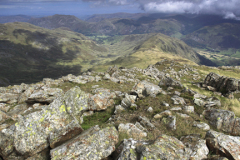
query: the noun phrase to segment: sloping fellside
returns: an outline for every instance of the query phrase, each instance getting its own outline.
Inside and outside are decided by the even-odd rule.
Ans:
[[[92,69],[97,70],[103,70],[108,67],[115,64],[120,66],[129,67],[133,67],[133,66],[141,68],[146,68],[148,65],[153,64],[164,59],[174,60],[183,64],[195,65],[199,64],[210,65],[215,65],[214,63],[207,59],[201,56],[197,53],[190,47],[187,45],[182,41],[178,39],[174,38],[158,33],[158,34],[153,35],[146,40],[137,45],[136,46],[129,55],[127,55],[120,57],[113,61],[107,62],[106,64],[97,66]]]
[[[39,27],[26,23],[21,22],[12,23],[0,24],[0,63],[1,67],[0,74],[1,75],[10,80],[11,83],[22,83],[20,82],[31,83],[36,82],[40,80],[45,77],[56,78],[70,73],[75,74],[79,74],[82,69],[89,67],[89,62],[92,60],[97,58],[99,54],[107,51],[105,48],[98,45],[94,42],[88,38],[81,34],[69,31],[59,29],[53,30],[46,29]]]

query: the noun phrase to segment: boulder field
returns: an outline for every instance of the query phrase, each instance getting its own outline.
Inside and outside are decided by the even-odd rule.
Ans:
[[[24,84],[5,87],[0,87],[0,160],[68,160],[72,159],[87,160],[156,160],[160,159],[173,160],[185,159],[192,160],[214,159],[218,160],[229,159],[240,160],[240,120],[233,111],[224,109],[220,96],[210,97],[191,89],[183,83],[188,78],[194,81],[191,86],[213,93],[218,92],[222,95],[232,92],[236,93],[239,89],[239,80],[223,77],[213,73],[207,75],[201,74],[198,70],[186,65],[181,65],[176,62],[164,60],[145,69],[133,68],[129,69],[115,66],[111,67],[105,72],[85,72],[80,76],[68,75],[55,80],[47,77],[37,84]],[[226,99],[230,98],[221,96]]]

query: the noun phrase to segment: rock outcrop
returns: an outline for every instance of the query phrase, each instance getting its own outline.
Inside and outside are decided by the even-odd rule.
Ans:
[[[115,150],[115,146],[118,141],[118,134],[117,130],[113,127],[108,127],[101,130],[98,126],[95,126],[76,137],[70,141],[58,147],[53,149],[50,153],[51,155],[51,159],[58,160],[76,159],[93,160],[100,160],[107,157]]]
[[[231,92],[238,91],[240,90],[240,80],[236,79],[223,76],[221,76],[215,73],[211,72],[212,73],[209,73],[205,79],[204,83],[206,86],[210,86],[215,88],[217,92],[218,91],[221,92],[221,93],[226,94]]]
[[[234,135],[240,136],[240,118],[236,118],[234,113],[230,111],[217,109],[212,109],[208,110],[205,110],[203,114],[208,121],[209,119],[209,123],[216,128],[223,131],[231,134]]]
[[[207,144],[211,150],[230,159],[232,159],[239,160],[240,158],[240,137],[229,136],[222,133],[217,132],[212,130],[211,130],[207,132],[206,136],[206,140]]]
[[[186,142],[184,143],[188,144],[188,148],[180,141],[174,137],[169,136],[165,135],[161,135],[152,143],[144,141],[139,141],[132,139],[130,139],[124,140],[122,146],[119,146],[122,148],[118,158],[118,160],[130,159],[133,160],[137,159],[137,156],[140,160],[151,159],[183,159],[188,160],[193,158],[199,160],[206,158],[209,151],[205,143],[204,144],[204,140],[198,139],[195,140],[196,142],[190,145]]]
[[[136,95],[140,98],[143,98],[148,96],[152,96],[154,97],[163,90],[158,86],[149,82],[145,81],[143,81],[138,83],[132,88],[131,93],[132,94]]]

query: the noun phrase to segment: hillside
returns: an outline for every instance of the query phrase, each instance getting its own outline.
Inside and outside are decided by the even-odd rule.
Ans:
[[[13,15],[11,16],[0,16],[0,23],[4,23],[15,22],[28,22],[32,17],[31,16],[21,15]]]
[[[240,143],[239,139],[240,133],[240,100],[239,87],[240,67],[211,67],[181,64],[176,61],[163,60],[142,69],[136,67],[128,68],[113,66],[103,72],[85,72],[79,75],[70,74],[56,79],[45,78],[36,84],[24,84],[5,87],[0,87],[0,159],[16,159],[20,160],[29,159],[54,160],[73,159],[96,160],[136,160],[163,159],[190,160],[194,159],[203,160],[226,159],[239,160],[240,152]]]
[[[238,59],[240,58],[240,32],[239,30],[240,24],[224,23],[224,24],[209,26],[204,27],[186,36],[183,40],[189,45],[196,48],[201,49],[201,52],[205,53],[206,56],[210,55],[210,58],[221,64],[226,65],[238,65],[240,64]]]
[[[70,15],[60,15],[56,14],[52,16],[50,16],[39,18],[33,18],[28,21],[28,23],[30,23],[34,25],[49,29],[54,29],[64,27],[69,29],[73,31],[78,31],[76,32],[82,33],[87,32],[88,28],[88,23],[85,22],[74,16]]]
[[[81,33],[88,36],[97,35],[123,35],[134,34],[157,33],[163,33],[167,35],[178,35],[182,28],[180,23],[173,19],[159,19],[147,21],[143,18],[136,19],[126,18],[104,18],[98,21],[98,20],[91,22],[81,20],[74,16],[66,15],[55,15],[51,16],[32,19],[27,22],[44,28],[51,29],[65,27],[73,31]],[[112,15],[114,17],[120,17],[116,16]]]
[[[107,52],[105,48],[98,45],[83,35],[81,34],[59,29],[55,30],[50,30],[42,28],[26,23],[21,23],[17,22],[13,23],[0,24],[0,62],[1,66],[0,75],[8,79],[12,83],[23,83],[21,82],[29,83],[36,82],[40,80],[44,77],[50,77],[55,78],[71,73],[78,74],[84,69],[88,68],[90,61],[99,57],[97,56],[103,52]]]
[[[135,66],[140,68],[144,68],[151,64],[155,63],[165,58],[169,59],[176,60],[183,63],[192,64],[217,65],[200,55],[182,41],[176,38],[172,38],[163,34],[157,33],[159,34],[143,34],[135,35],[119,36],[115,36],[115,41],[112,36],[112,38],[106,39],[101,41],[108,48],[112,47],[112,53],[117,53],[122,55],[115,60],[107,62],[103,65],[97,66],[92,69],[100,70],[107,67],[111,65],[117,65],[127,67],[131,67]],[[108,41],[111,43],[109,46]],[[100,41],[102,39],[97,40]]]
[[[186,37],[184,40],[189,44],[193,46],[200,46],[207,47],[211,48],[215,50],[227,50],[232,48],[235,49],[240,49],[239,43],[240,41],[240,32],[239,30],[240,24],[235,24],[226,23],[219,25],[207,26],[200,29],[186,36]]]
[[[174,38],[169,37],[162,34],[136,34],[120,36],[107,36],[103,37],[95,36],[91,37],[94,41],[79,33],[69,31],[64,28],[60,28],[53,30],[44,29],[27,23],[19,23],[11,23],[1,24],[0,30],[2,35],[0,40],[0,61],[2,68],[0,72],[2,76],[8,80],[13,84],[22,82],[29,83],[38,81],[44,77],[48,77],[55,78],[70,73],[77,74],[84,70],[92,68],[102,69],[114,63],[125,66],[142,65],[145,67],[150,64],[158,61],[164,58],[178,56],[179,59],[184,58],[199,64],[213,65],[201,57],[183,42]]]
[[[130,13],[126,13],[122,12],[122,13],[105,14],[96,14],[89,16],[86,20],[86,21],[91,22],[99,22],[106,19],[114,19],[118,18],[131,19],[137,19],[143,16],[149,15],[145,13],[136,13],[134,14]]]

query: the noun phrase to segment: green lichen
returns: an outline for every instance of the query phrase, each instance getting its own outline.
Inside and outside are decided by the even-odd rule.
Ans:
[[[71,109],[71,107],[67,107],[67,111],[70,111]]]
[[[135,155],[135,153],[133,149],[130,149],[130,153],[134,155]]]
[[[40,122],[43,122],[45,118],[43,116],[40,120]]]
[[[61,114],[63,112],[66,112],[65,105],[61,105],[60,110]]]
[[[18,121],[16,124],[15,122],[15,126],[18,127],[19,125]]]

